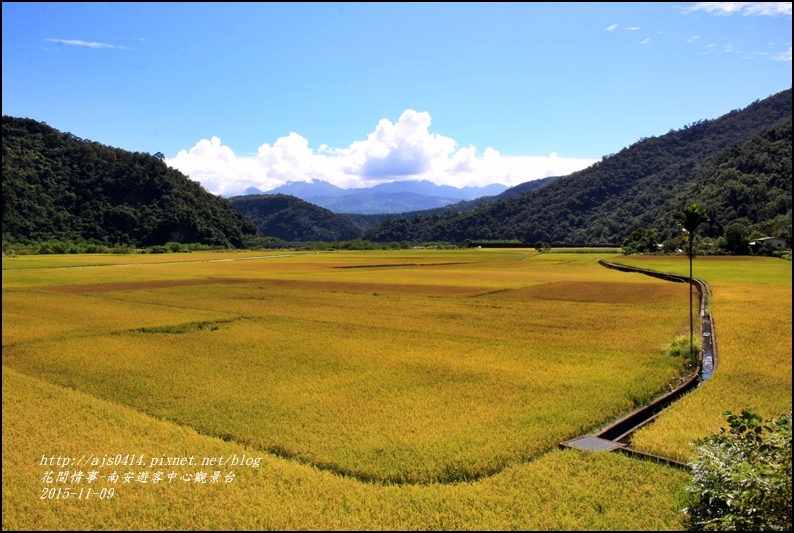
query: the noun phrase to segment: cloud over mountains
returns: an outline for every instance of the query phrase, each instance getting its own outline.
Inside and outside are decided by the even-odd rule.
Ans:
[[[322,144],[316,151],[310,147],[307,139],[294,132],[279,138],[272,145],[267,143],[260,146],[255,156],[237,155],[217,137],[199,140],[190,150],[182,150],[173,158],[167,160],[168,164],[199,182],[209,191],[226,197],[241,194],[250,186],[266,192],[287,182],[323,180],[342,188],[370,187],[382,183],[401,180],[427,180],[437,184],[457,187],[484,186],[495,183],[511,186],[544,177],[566,175],[589,166],[597,160],[558,157],[555,152],[546,156],[504,156],[489,146],[479,156],[475,146],[459,147],[454,139],[430,132],[431,120],[429,113],[407,109],[395,123],[383,118],[365,140],[354,142],[346,148],[333,148]]]

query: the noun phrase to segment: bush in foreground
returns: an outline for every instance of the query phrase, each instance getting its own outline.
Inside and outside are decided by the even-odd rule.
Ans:
[[[696,441],[697,459],[691,464],[693,479],[689,491],[696,495],[697,502],[686,510],[690,530],[725,531],[790,531],[792,527],[792,473],[791,412],[766,421],[748,409],[739,414],[725,412],[730,429],[720,428],[719,433]]]

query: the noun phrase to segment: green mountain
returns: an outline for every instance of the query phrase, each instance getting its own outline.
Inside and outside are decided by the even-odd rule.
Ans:
[[[749,230],[768,236],[780,236],[790,240],[792,220],[792,121],[790,117],[781,124],[739,146],[733,146],[716,155],[711,164],[704,168],[679,197],[679,203],[689,200],[700,205],[710,218],[706,235],[713,237],[721,236],[730,222],[737,220],[746,220]]]
[[[555,176],[538,179],[526,182],[505,190],[497,195],[480,197],[472,200],[463,200],[446,206],[394,214],[394,213],[373,214],[339,213],[339,215],[350,221],[364,232],[376,227],[386,220],[430,216],[464,212],[489,203],[514,197],[527,191],[534,190],[553,182],[560,178]]]
[[[363,238],[375,241],[421,241],[508,240],[517,239],[525,243],[546,242],[568,244],[620,243],[637,228],[656,229],[663,240],[677,231],[669,214],[682,204],[697,202],[712,210],[716,221],[708,231],[716,237],[733,217],[746,217],[752,228],[769,233],[791,231],[791,166],[790,123],[792,112],[792,93],[789,89],[713,120],[703,120],[658,137],[645,138],[586,169],[558,179],[540,188],[505,200],[493,202],[462,213],[450,212],[410,218],[390,218],[364,233]]]
[[[327,242],[353,240],[361,237],[362,230],[348,219],[329,210],[310,203],[293,196],[281,194],[265,194],[263,195],[248,195],[229,198],[231,205],[254,223],[263,236],[272,237],[287,241],[298,242],[320,241]]]
[[[139,246],[161,245],[168,242],[195,243],[228,247],[243,247],[246,236],[257,236],[257,229],[225,200],[210,193],[178,171],[169,167],[159,158],[145,153],[131,152],[82,139],[31,119],[2,116],[2,135],[3,241],[26,243],[54,240],[79,242],[86,241],[107,245],[128,244]]]

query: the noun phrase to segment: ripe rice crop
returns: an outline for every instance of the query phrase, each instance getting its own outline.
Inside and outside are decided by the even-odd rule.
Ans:
[[[560,263],[527,260],[527,255],[488,254],[482,265],[463,253],[460,261],[418,261],[415,255],[402,264],[362,253],[219,263],[196,263],[97,268],[101,283],[86,269],[63,270],[61,284],[36,287],[36,298],[47,299],[50,327],[39,330],[40,338],[24,338],[30,324],[16,314],[3,362],[27,374],[103,398],[214,436],[225,436],[262,450],[367,481],[421,483],[474,480],[497,472],[512,464],[529,459],[652,398],[681,372],[680,360],[659,355],[658,347],[685,323],[678,310],[683,288],[651,278],[633,279],[590,262],[585,272],[561,270]],[[212,321],[213,329],[191,326]]]
[[[230,259],[251,258],[283,255],[285,252],[245,251],[204,252],[153,254],[69,254],[59,255],[55,254],[14,256],[2,256],[2,270],[12,270],[50,268],[80,267],[110,265],[128,265],[206,261],[229,261]]]
[[[692,441],[703,437],[724,425],[723,411],[739,412],[748,406],[766,418],[790,411],[792,396],[792,268],[790,262],[772,258],[730,257],[695,258],[693,275],[708,282],[712,293],[710,307],[716,329],[717,365],[713,375],[697,389],[664,411],[654,423],[639,431],[632,437],[632,448],[685,461],[693,458]],[[618,262],[644,268],[688,275],[688,260],[684,258],[645,258],[622,258]]]
[[[3,270],[3,477],[4,528],[272,529],[680,529],[687,473],[617,455],[557,450],[557,443],[593,431],[662,393],[683,371],[682,360],[661,351],[678,335],[688,334],[688,286],[603,268],[594,254],[537,253],[516,250],[390,251],[266,254],[259,258],[215,255],[213,262],[183,254],[178,262],[136,262],[138,256],[126,256],[127,264],[59,269],[50,256],[42,268]],[[709,281],[720,357],[714,377],[636,435],[633,448],[684,458],[689,439],[699,438],[722,422],[721,411],[748,405],[774,411],[791,398],[791,273],[779,268],[782,262],[698,260],[695,275]],[[240,470],[235,482],[223,487],[127,484],[109,505],[39,500],[42,454],[112,453],[127,448],[125,453],[206,456],[235,454],[262,457],[261,469]],[[641,259],[635,266],[686,273],[689,263],[666,257],[655,264]]]
[[[680,530],[687,475],[681,471],[612,454],[598,454],[571,450],[550,452],[531,462],[517,465],[474,483],[415,485],[387,485],[363,483],[268,454],[237,443],[201,435],[193,429],[159,420],[134,410],[36,379],[3,367],[3,530],[492,530]],[[77,457],[92,453],[96,455],[134,454],[146,456],[146,465],[101,469],[101,477],[93,482],[42,484],[44,476],[83,470],[41,466],[42,456]],[[149,460],[163,455],[202,458],[256,456],[261,458],[256,468],[223,468],[219,483],[187,481],[183,477],[203,471],[212,476],[216,468],[148,468]],[[42,492],[66,487],[78,494],[90,486],[96,490],[114,488],[113,498],[100,499],[96,493],[89,499],[42,499]],[[179,474],[173,481],[154,482],[156,472]],[[106,479],[114,470],[122,477],[114,483]],[[151,473],[144,483],[140,476],[145,472]],[[228,484],[225,479],[230,472],[235,475]],[[126,484],[123,478],[131,472],[133,476]]]

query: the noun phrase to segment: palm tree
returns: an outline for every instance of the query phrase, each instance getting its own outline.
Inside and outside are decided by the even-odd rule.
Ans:
[[[708,217],[695,203],[681,208],[673,213],[673,218],[681,225],[685,232],[688,243],[690,291],[690,357],[694,351],[694,336],[693,313],[692,307],[693,303],[692,290],[692,270],[694,233],[701,224],[709,221]]]

